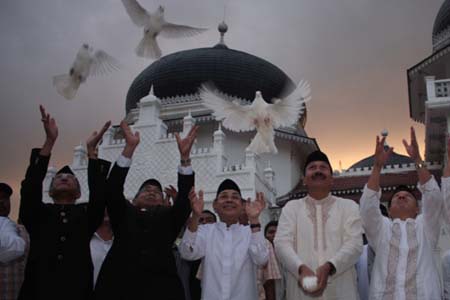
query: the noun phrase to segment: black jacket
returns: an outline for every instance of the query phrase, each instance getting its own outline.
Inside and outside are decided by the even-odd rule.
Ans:
[[[122,168],[115,164],[112,169],[107,183],[107,207],[114,234],[114,242],[104,262],[98,278],[95,290],[95,299],[104,300],[145,299],[166,300],[164,299],[183,300],[184,296],[182,285],[178,277],[174,258],[172,252],[172,247],[180,231],[184,225],[191,211],[188,195],[190,190],[194,183],[194,175],[184,175],[178,174],[178,195],[173,207],[156,206],[145,211],[141,211],[130,203],[123,195],[123,187],[129,168]]]
[[[42,183],[45,177],[50,157],[39,156],[39,149],[33,149],[25,178],[22,182],[19,217],[30,235],[30,250],[25,272],[25,276],[19,299],[24,300],[39,299],[54,300],[52,299],[79,300],[88,299],[92,296],[93,284],[93,267],[90,255],[90,240],[93,234],[103,220],[105,205],[104,192],[105,180],[108,169],[108,162],[96,160],[89,160],[88,173],[88,182],[90,190],[89,203],[65,205],[42,203]]]

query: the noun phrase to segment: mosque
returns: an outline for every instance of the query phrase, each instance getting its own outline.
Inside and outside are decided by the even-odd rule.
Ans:
[[[205,193],[205,206],[210,209],[218,186],[223,179],[230,178],[239,184],[244,198],[250,197],[254,198],[256,191],[265,193],[268,208],[276,208],[276,197],[291,191],[301,177],[301,166],[308,154],[318,148],[317,142],[308,136],[304,129],[306,122],[306,113],[292,126],[276,130],[275,141],[279,153],[275,155],[257,155],[246,150],[256,132],[237,133],[226,130],[212,115],[212,111],[206,108],[199,97],[198,90],[204,82],[212,82],[226,95],[239,98],[243,104],[249,104],[254,99],[256,91],[261,91],[264,99],[272,99],[295,88],[294,82],[278,67],[265,60],[245,52],[229,48],[224,41],[228,26],[222,22],[218,28],[220,35],[219,43],[212,47],[186,50],[164,56],[147,67],[133,81],[128,91],[126,99],[126,119],[133,129],[140,132],[141,141],[133,157],[133,162],[125,184],[125,196],[129,199],[133,198],[142,182],[149,178],[157,178],[163,186],[176,185],[179,158],[174,132],[187,133],[194,124],[201,126],[191,154],[192,164],[196,174],[196,189],[203,189]],[[125,142],[118,126],[114,126],[105,133],[99,149],[99,157],[111,161],[115,161],[123,149]],[[71,166],[81,183],[83,197],[78,201],[86,201],[88,196],[86,173],[87,167],[86,150],[82,145],[74,149],[74,158]],[[275,217],[276,209],[267,209],[262,217],[263,224]],[[49,169],[46,180],[45,187],[54,175],[55,169]]]
[[[126,119],[133,129],[140,131],[141,142],[133,158],[133,162],[126,181],[125,194],[128,199],[132,199],[141,183],[148,178],[154,177],[160,180],[163,186],[176,184],[176,168],[178,164],[178,153],[174,132],[187,133],[195,123],[201,126],[191,157],[196,176],[196,188],[205,190],[205,206],[210,209],[218,185],[224,178],[231,178],[240,185],[244,197],[254,197],[256,190],[266,194],[268,208],[263,217],[263,223],[277,218],[281,207],[289,200],[304,196],[306,192],[302,183],[301,169],[307,155],[320,147],[316,140],[308,136],[304,129],[307,119],[306,113],[292,126],[276,130],[275,141],[280,152],[276,155],[256,155],[246,150],[255,132],[236,133],[227,130],[212,116],[212,112],[204,106],[197,92],[202,83],[212,82],[227,95],[239,98],[243,104],[252,102],[256,91],[261,91],[264,99],[271,99],[295,87],[294,81],[272,63],[248,53],[229,48],[225,42],[227,24],[221,23],[218,28],[221,40],[214,47],[186,50],[164,56],[147,67],[136,77],[129,88],[126,100]],[[446,157],[446,137],[450,135],[450,0],[445,0],[436,16],[432,34],[433,53],[407,70],[410,117],[415,121],[425,125],[425,158],[433,175],[439,180]],[[333,194],[358,201],[373,166],[373,155],[360,160],[347,169],[335,173]],[[382,201],[389,199],[396,184],[405,184],[415,189],[417,178],[413,162],[406,156],[394,153],[389,160],[382,173],[381,186],[384,195]],[[113,126],[105,135],[99,149],[99,157],[115,162],[124,145],[124,141],[118,126]],[[86,201],[88,193],[86,175],[87,165],[86,150],[81,146],[77,146],[74,151],[73,168],[82,185],[82,201]],[[50,167],[43,187],[47,187],[56,170]]]

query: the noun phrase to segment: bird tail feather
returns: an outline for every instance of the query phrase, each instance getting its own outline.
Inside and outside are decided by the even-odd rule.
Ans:
[[[61,74],[63,75],[58,75],[53,77],[53,84],[59,94],[68,100],[69,100],[73,99],[80,85],[80,82],[73,79],[70,75],[66,74]]]
[[[162,54],[158,44],[157,43],[156,39],[150,36],[146,35],[144,35],[144,36],[138,45],[136,49],[136,54],[140,57],[152,58],[156,59],[161,57]]]
[[[274,143],[273,142],[268,145],[264,140],[259,132],[258,131],[250,144],[247,149],[252,152],[256,154],[267,153],[277,154],[278,152],[276,147]]]

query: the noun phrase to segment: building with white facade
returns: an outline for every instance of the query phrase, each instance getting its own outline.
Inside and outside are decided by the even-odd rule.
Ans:
[[[275,155],[257,155],[245,150],[256,132],[237,133],[226,130],[213,117],[210,110],[205,107],[198,95],[198,89],[202,83],[211,82],[227,95],[241,99],[244,105],[252,102],[256,91],[261,91],[265,100],[272,99],[294,88],[294,83],[284,72],[274,65],[260,58],[244,52],[228,48],[224,42],[224,35],[228,27],[223,23],[218,26],[221,33],[221,41],[213,47],[188,50],[167,55],[154,62],[139,74],[130,86],[126,101],[126,119],[133,129],[140,132],[140,143],[133,157],[132,165],[126,180],[125,195],[128,199],[132,199],[143,181],[149,178],[157,178],[163,186],[176,185],[179,157],[174,132],[186,133],[195,123],[201,126],[191,156],[193,167],[196,173],[196,189],[204,189],[206,205],[210,209],[218,186],[222,180],[229,178],[237,182],[245,198],[250,197],[254,198],[256,191],[266,194],[268,208],[276,208],[275,201],[276,197],[290,191],[297,183],[301,175],[301,166],[308,154],[318,148],[316,141],[308,137],[303,128],[306,122],[306,115],[302,116],[297,123],[291,127],[276,130],[275,141],[279,153]],[[99,157],[114,162],[124,147],[124,140],[118,126],[113,126],[105,134],[99,149]],[[74,158],[71,166],[82,184],[82,201],[86,201],[88,193],[86,176],[87,164],[86,152],[81,145],[74,149]],[[263,223],[275,217],[276,209],[272,210],[268,209],[263,217]],[[49,169],[46,187],[54,175],[55,169]]]

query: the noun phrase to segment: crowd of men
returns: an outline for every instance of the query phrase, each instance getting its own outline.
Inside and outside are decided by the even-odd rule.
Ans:
[[[440,187],[422,160],[413,127],[409,142],[403,141],[407,153],[416,165],[422,205],[409,187],[399,186],[394,192],[387,209],[381,204],[380,174],[393,149],[385,145],[385,138],[377,138],[372,171],[359,203],[332,195],[333,171],[327,156],[318,150],[309,154],[303,168],[307,197],[290,201],[283,208],[279,221],[270,221],[263,229],[259,218],[266,205],[264,193],[257,193],[254,199],[243,199],[239,185],[227,178],[218,187],[212,204],[214,212],[204,209],[203,191],[195,189],[195,174],[191,164],[190,153],[199,128],[195,125],[185,137],[176,136],[180,159],[177,188],[171,186],[163,188],[156,178],[145,179],[133,199],[129,202],[124,195],[124,186],[134,153],[140,142],[139,132],[133,132],[123,120],[120,125],[125,139],[125,148],[113,164],[97,157],[97,147],[110,122],[94,133],[87,139],[89,199],[87,203],[76,203],[81,194],[79,181],[69,166],[61,168],[50,183],[49,194],[53,203],[43,203],[43,183],[53,147],[58,137],[58,127],[55,120],[41,107],[41,116],[46,138],[42,148],[32,150],[30,162],[21,186],[19,217],[17,224],[9,218],[12,189],[5,183],[0,183],[0,299],[126,300],[130,299],[207,300],[388,299],[450,299],[450,253],[442,259],[437,245],[442,224],[450,223],[450,163],[444,169]],[[447,154],[450,162],[450,149]]]

